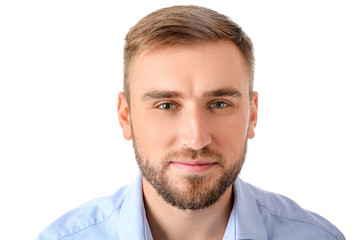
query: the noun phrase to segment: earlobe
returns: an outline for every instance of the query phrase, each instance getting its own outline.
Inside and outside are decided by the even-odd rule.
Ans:
[[[117,109],[118,113],[118,119],[123,131],[123,136],[126,140],[130,140],[132,138],[132,134],[130,120],[130,116],[129,107],[124,93],[122,92],[121,91],[118,95],[118,105]]]
[[[257,114],[258,110],[258,93],[254,91],[252,97],[250,109],[249,130],[248,128],[248,138],[251,139],[255,137],[255,128],[257,124],[257,120],[258,116]]]

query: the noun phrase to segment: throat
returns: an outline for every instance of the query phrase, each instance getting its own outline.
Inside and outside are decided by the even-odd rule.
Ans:
[[[143,179],[143,192],[144,204],[147,220],[154,240],[165,240],[169,239],[173,240],[188,239],[204,239],[208,240],[217,239],[222,239],[224,235],[233,206],[233,195],[232,186],[230,186],[216,203],[207,208],[199,210],[183,210],[173,206],[165,201],[147,181]]]

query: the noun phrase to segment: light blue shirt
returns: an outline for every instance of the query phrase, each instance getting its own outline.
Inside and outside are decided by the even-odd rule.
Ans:
[[[238,240],[242,239],[253,240],[345,240],[343,234],[332,224],[318,215],[303,209],[293,201],[283,196],[265,191],[244,182],[238,178],[235,182],[233,187],[234,197],[234,204],[223,239],[228,240]],[[122,188],[112,196],[93,200],[67,213],[52,224],[39,235],[38,240],[153,240],[146,217],[142,194],[142,177],[140,173],[135,182],[131,185]]]

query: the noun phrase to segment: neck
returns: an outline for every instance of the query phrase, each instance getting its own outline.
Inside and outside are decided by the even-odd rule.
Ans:
[[[207,209],[191,211],[193,210],[182,210],[171,205],[164,201],[162,197],[158,195],[155,189],[143,178],[143,187],[144,201],[147,219],[153,236],[154,240],[163,240],[170,239],[174,240],[181,239],[205,239],[209,240],[222,239],[225,232],[228,220],[233,206],[232,195],[232,186],[230,186],[219,200],[219,201]]]

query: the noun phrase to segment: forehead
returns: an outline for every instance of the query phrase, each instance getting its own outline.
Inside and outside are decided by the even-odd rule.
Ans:
[[[133,63],[132,72],[130,79],[130,89],[131,95],[151,90],[168,90],[182,92],[191,95],[203,95],[204,92],[220,88],[234,88],[240,90],[249,90],[249,73],[245,58],[235,44],[229,41],[219,41],[215,42],[209,42],[194,44],[186,46],[175,46],[146,51],[140,54]]]

